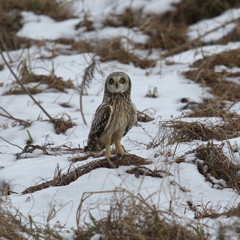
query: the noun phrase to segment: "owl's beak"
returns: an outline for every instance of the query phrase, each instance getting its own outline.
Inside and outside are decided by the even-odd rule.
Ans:
[[[116,83],[116,89],[118,89],[118,83]]]

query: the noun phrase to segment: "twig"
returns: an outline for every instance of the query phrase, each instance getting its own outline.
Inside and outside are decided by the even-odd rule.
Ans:
[[[7,66],[10,71],[18,83],[21,87],[29,96],[34,102],[47,116],[50,120],[54,120],[53,119],[46,111],[41,105],[41,104],[36,101],[36,100],[28,90],[21,82],[13,71],[12,69],[5,58],[1,50],[0,49],[0,54],[2,57],[4,61],[4,62]]]
[[[0,136],[0,138],[9,144],[16,147],[20,148],[21,150],[25,150],[19,146],[12,143],[8,141]]]
[[[22,123],[26,123],[26,121],[21,119],[19,119],[14,117],[3,108],[0,106],[0,109],[6,113],[7,115],[0,113],[0,116],[4,116],[3,117],[11,119],[16,121],[22,124]]]
[[[2,37],[1,36],[0,40],[7,55],[11,63],[12,62],[13,62],[9,54],[9,52],[7,48],[5,43],[4,42]]]

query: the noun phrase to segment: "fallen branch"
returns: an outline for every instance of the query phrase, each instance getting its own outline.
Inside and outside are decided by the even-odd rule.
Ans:
[[[6,113],[7,115],[0,113],[0,116],[2,116],[9,119],[13,120],[17,122],[19,122],[20,125],[24,125],[25,128],[30,126],[31,124],[31,122],[29,121],[27,121],[13,117],[10,113],[5,110],[4,108],[0,107],[0,109]]]

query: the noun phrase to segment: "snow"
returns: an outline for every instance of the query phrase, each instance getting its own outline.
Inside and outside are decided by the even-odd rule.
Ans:
[[[123,188],[135,194],[139,193],[145,198],[151,197],[151,203],[163,210],[168,210],[171,201],[174,212],[192,221],[193,215],[191,211],[183,212],[187,207],[188,200],[205,207],[210,202],[215,209],[232,207],[239,199],[238,193],[232,189],[214,189],[198,171],[196,165],[191,163],[193,156],[188,156],[187,162],[179,164],[174,163],[168,164],[165,156],[154,157],[155,155],[168,150],[176,153],[170,161],[182,155],[185,151],[196,147],[199,142],[169,146],[160,146],[156,149],[148,149],[143,145],[148,143],[156,136],[159,122],[181,116],[182,98],[187,98],[199,102],[206,94],[202,86],[183,77],[180,73],[189,69],[189,64],[205,56],[240,47],[240,41],[224,45],[213,45],[186,51],[168,58],[176,64],[168,65],[158,59],[156,67],[146,70],[135,67],[131,64],[127,65],[116,62],[101,63],[99,67],[102,71],[96,73],[87,95],[83,96],[83,111],[88,125],[84,125],[79,110],[79,90],[69,90],[65,93],[43,92],[34,96],[53,117],[66,113],[76,122],[77,126],[60,135],[56,134],[51,123],[44,120],[48,119],[27,95],[7,95],[2,94],[12,87],[14,79],[6,67],[0,73],[0,102],[0,106],[5,109],[16,118],[33,121],[32,125],[26,129],[22,126],[13,126],[13,121],[0,116],[0,187],[7,183],[15,194],[11,194],[9,198],[13,206],[25,216],[31,215],[34,221],[45,224],[47,223],[52,227],[59,224],[71,232],[72,228],[77,228],[76,215],[82,196],[87,192],[97,192],[83,202],[83,212],[79,219],[81,223],[90,221],[88,211],[97,219],[105,217],[104,210],[108,208],[115,189]],[[62,151],[45,155],[39,149],[21,159],[16,159],[16,154],[21,152],[29,138],[27,129],[33,138],[33,144],[42,146],[49,143],[54,147],[65,145],[73,147],[84,147],[89,131],[92,118],[95,110],[102,101],[105,77],[113,71],[124,71],[129,75],[132,81],[132,100],[140,111],[152,107],[155,120],[148,123],[140,123],[141,126],[135,127],[123,138],[122,143],[128,152],[149,159],[153,163],[145,167],[152,169],[164,169],[173,174],[162,179],[147,177],[138,178],[125,172],[132,167],[122,166],[116,169],[98,168],[82,176],[67,186],[47,188],[30,194],[22,195],[22,191],[29,187],[52,179],[56,168],[62,169],[62,173],[92,161],[93,157],[78,163],[71,164],[68,160],[76,155]],[[41,40],[46,39],[52,40],[60,38],[79,39],[110,38],[116,36],[126,36],[137,42],[145,42],[148,38],[143,34],[132,29],[107,27],[90,32],[74,29],[81,19],[80,13],[84,11],[91,15],[96,21],[113,12],[120,13],[130,6],[136,11],[142,10],[144,14],[155,13],[163,13],[173,8],[171,4],[180,0],[165,0],[160,2],[156,0],[146,1],[142,0],[134,1],[95,0],[83,1],[74,1],[75,10],[79,13],[80,18],[57,22],[46,16],[38,16],[29,12],[22,12],[23,18],[23,28],[18,32],[18,36]],[[16,73],[21,61],[25,59],[27,64],[34,73],[47,75],[52,71],[65,80],[72,79],[76,86],[80,85],[84,70],[89,64],[94,54],[89,53],[58,56],[52,59],[40,59],[40,56],[48,56],[49,52],[45,47],[32,47],[29,49],[13,51],[9,53],[13,61],[11,65]],[[216,18],[202,21],[190,27],[189,38],[194,39],[212,29],[238,16],[240,9],[226,11],[227,12]],[[206,42],[217,39],[229,32],[235,26],[232,22],[219,32],[210,33],[204,38]],[[152,86],[158,89],[158,98],[150,98],[144,97]],[[240,139],[231,139],[230,144],[240,146]],[[212,220],[207,223],[216,230],[218,224]],[[171,184],[174,181],[190,191],[182,192],[177,184]],[[59,104],[65,102],[69,103],[71,108],[63,108]],[[94,235],[91,240],[101,239],[102,234]],[[63,234],[66,240],[71,235]],[[236,107],[235,111],[240,112],[240,107]],[[225,219],[217,220],[224,223]],[[55,213],[50,215],[52,209]]]
[[[236,25],[234,22],[237,18],[239,18],[240,13],[240,9],[230,9],[225,12],[219,16],[216,17],[211,19],[206,19],[199,22],[190,26],[189,29],[189,33],[188,35],[191,40],[196,39],[200,37],[203,42],[208,42],[215,41],[221,38],[226,35],[234,29]]]
[[[45,39],[54,40],[60,38],[67,38],[72,39],[75,35],[75,25],[79,24],[79,19],[74,19],[66,20],[61,22],[57,22],[50,18],[51,17],[43,16],[38,16],[33,13],[29,12],[22,12],[24,26],[23,27],[17,34],[17,36],[22,37],[30,37],[28,38],[40,40]]]

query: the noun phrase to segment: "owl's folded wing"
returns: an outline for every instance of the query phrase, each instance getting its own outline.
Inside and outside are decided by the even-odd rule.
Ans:
[[[109,123],[110,123],[113,110],[112,111],[112,106],[105,104],[101,104],[97,109],[93,119],[91,129],[89,135],[94,135],[98,137],[98,138],[102,135],[109,125]]]

